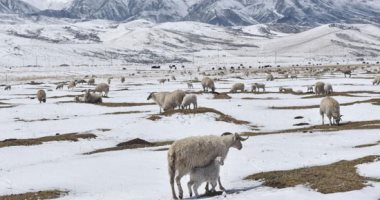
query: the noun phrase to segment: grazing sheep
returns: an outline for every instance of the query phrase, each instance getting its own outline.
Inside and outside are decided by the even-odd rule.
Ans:
[[[191,109],[191,104],[193,104],[193,108],[196,109],[197,107],[197,96],[194,94],[189,94],[187,95],[183,98],[183,100],[181,106],[182,109]]]
[[[324,89],[325,83],[323,82],[317,82],[315,85],[315,91],[316,95],[323,95],[325,93]]]
[[[293,91],[293,89],[292,88],[288,88],[280,87],[279,90],[280,93],[292,93]]]
[[[109,92],[109,88],[110,88],[108,84],[104,83],[101,83],[99,84],[95,87],[94,92],[97,92],[101,94],[101,96],[106,97],[107,97]]]
[[[111,83],[111,79],[112,81],[113,77],[109,77],[107,80],[107,81],[110,86]]]
[[[92,78],[90,80],[89,78],[88,85],[95,85],[95,80],[96,79]]]
[[[160,79],[158,80],[159,84],[163,84],[168,80],[166,79]]]
[[[189,89],[192,89],[193,88],[193,84],[190,82],[188,82],[187,85]]]
[[[147,98],[147,100],[153,99],[158,106],[159,104],[160,110],[160,114],[161,112],[161,108],[162,110],[165,101],[165,97],[171,92],[152,92]]]
[[[293,81],[293,79],[297,79],[298,78],[297,75],[291,75],[290,77]]]
[[[268,75],[267,73],[266,81],[273,81],[274,79],[273,75],[269,73]]]
[[[342,72],[344,75],[346,79],[346,75],[349,75],[349,78],[351,78],[352,72],[350,69],[346,69],[342,70]]]
[[[84,95],[83,100],[86,103],[94,103],[92,104],[102,103],[102,97],[98,95],[94,94],[96,93],[91,93],[90,90],[87,90]]]
[[[329,83],[325,83],[324,87],[324,91],[326,95],[328,95],[332,94],[333,90],[332,85]]]
[[[311,86],[307,86],[307,90],[308,94],[309,92],[313,93],[314,91],[314,89],[312,85]]]
[[[257,88],[256,85],[252,84],[251,87],[251,92],[256,92]]]
[[[43,90],[38,90],[37,94],[37,98],[40,103],[46,103],[46,92]]]
[[[258,92],[260,91],[260,87],[263,91],[264,93],[265,91],[265,84],[256,83],[252,84],[256,87]]]
[[[64,84],[62,83],[60,84],[58,84],[56,88],[56,90],[61,89],[62,90],[64,86]]]
[[[124,83],[125,81],[125,77],[123,77],[125,76],[121,77],[121,83]]]
[[[217,184],[217,181],[220,180],[220,174],[219,176],[220,170],[220,166],[224,165],[224,163],[221,156],[218,156],[209,164],[203,167],[199,167],[193,168],[190,172],[190,180],[187,185],[188,185],[188,189],[190,194],[190,197],[192,197],[192,190],[194,190],[195,195],[198,199],[199,196],[198,191],[199,186],[203,183],[205,182],[210,183],[212,186],[211,192],[215,192],[215,188]]]
[[[379,85],[380,83],[380,75],[379,75],[375,77],[373,81],[373,85]]]
[[[235,93],[238,91],[244,92],[244,87],[245,87],[243,83],[236,83],[232,86],[232,90],[231,88],[230,92]]]
[[[11,85],[6,85],[4,89],[4,90],[8,91],[11,90]]]
[[[170,147],[168,153],[168,169],[170,177],[170,183],[172,192],[172,196],[175,200],[177,198],[174,186],[174,181],[175,179],[178,188],[179,194],[179,198],[183,198],[183,192],[180,181],[182,177],[191,172],[194,168],[198,167],[202,167],[206,166],[212,162],[216,157],[220,156],[222,161],[226,159],[228,152],[231,147],[241,150],[242,148],[242,144],[241,142],[246,140],[249,138],[242,138],[239,134],[225,133],[221,136],[200,136],[190,137],[178,140],[173,143]]]
[[[179,109],[181,105],[184,97],[185,97],[186,93],[184,91],[180,90],[176,90],[166,95],[165,98],[163,106],[163,110],[166,111],[174,109],[178,107]]]
[[[211,89],[212,92],[215,92],[215,86],[214,82],[211,78],[207,77],[204,77],[201,82],[202,88],[203,86],[203,91],[206,92],[208,92],[208,89]]]
[[[76,83],[81,84],[88,83],[83,79],[76,81]]]
[[[335,123],[338,125],[341,120],[341,117],[344,116],[340,114],[340,106],[338,102],[333,98],[328,96],[328,97],[323,98],[320,104],[320,114],[322,117],[322,125],[324,125],[324,115],[326,115],[329,120],[330,127],[332,124],[331,118],[333,118]]]
[[[70,89],[74,89],[72,88],[76,87],[76,82],[74,81],[70,81],[68,84],[67,88]]]

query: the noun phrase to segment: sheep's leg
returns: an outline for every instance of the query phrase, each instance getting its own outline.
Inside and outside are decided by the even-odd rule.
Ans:
[[[209,191],[209,183],[207,181],[206,184],[205,188],[206,194],[209,193],[210,189]]]
[[[225,191],[225,189],[222,184],[221,182],[220,175],[218,178],[219,189],[223,191]]]
[[[182,176],[183,176],[182,174],[178,174],[175,178],[178,189],[178,193],[180,194],[178,196],[181,200],[183,197],[183,191],[180,180],[181,180]],[[196,192],[195,190],[194,192]]]
[[[193,193],[192,195],[192,188],[191,188],[194,183],[192,182],[194,181],[189,181],[188,184],[188,188],[190,197],[192,197]]]
[[[199,183],[195,183],[193,186],[193,189],[196,197],[198,198],[199,196],[198,191],[197,191],[200,185]]]
[[[331,116],[328,116],[329,121],[329,125],[332,126]]]
[[[212,181],[211,183],[212,187],[211,191],[214,192],[216,192],[215,188],[217,184],[217,182],[216,181]]]
[[[322,121],[322,125],[324,125],[324,115],[325,114],[321,113]]]

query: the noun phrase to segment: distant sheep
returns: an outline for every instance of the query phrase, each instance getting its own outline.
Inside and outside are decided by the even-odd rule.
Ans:
[[[314,91],[314,86],[310,85],[312,86],[307,86],[307,92],[310,93],[308,92],[313,93]]]
[[[102,103],[102,97],[98,95],[94,94],[96,93],[91,93],[90,90],[87,90],[84,95],[83,100],[86,103],[94,103],[94,104],[98,103]]]
[[[280,93],[292,93],[293,91],[293,89],[291,88],[280,87],[279,90]]]
[[[328,97],[323,98],[320,104],[320,114],[322,117],[322,125],[324,125],[324,115],[326,115],[329,120],[330,127],[332,125],[332,121],[331,118],[335,119],[334,120],[333,123],[339,124],[343,115],[340,114],[340,106],[338,102],[333,98],[328,96]]]
[[[173,74],[171,77],[171,81],[172,79],[173,81],[177,79],[176,78]]]
[[[235,93],[238,91],[244,92],[244,87],[245,87],[243,83],[235,83],[232,87],[230,91],[230,92]]]
[[[257,89],[256,85],[252,84],[251,87],[251,92],[256,92],[257,90]]]
[[[110,86],[111,83],[111,79],[112,81],[113,77],[109,77],[107,80],[107,81]]]
[[[380,83],[380,75],[379,75],[375,77],[373,81],[373,85],[379,85]]]
[[[96,79],[92,78],[90,80],[89,78],[88,85],[95,85],[95,80]]]
[[[41,102],[46,103],[46,92],[43,90],[38,90],[37,95],[36,95],[39,102],[41,103],[43,103]]]
[[[64,84],[62,82],[60,85],[59,83],[56,87],[56,91],[57,90],[61,89],[62,90],[64,86]]]
[[[74,89],[72,88],[76,87],[76,82],[74,81],[70,81],[68,84],[67,88],[70,89]]]
[[[182,109],[191,109],[190,107],[192,103],[194,109],[198,108],[197,107],[197,96],[194,94],[187,94],[183,99],[181,106]]]
[[[256,87],[258,93],[260,91],[260,87],[263,91],[264,93],[265,91],[265,84],[256,83],[252,84]]]
[[[324,82],[317,82],[315,85],[315,91],[316,95],[321,95],[325,94],[324,88],[325,84]]]
[[[297,79],[298,78],[296,74],[295,76],[294,74],[290,76],[291,79],[294,80],[292,79]]]
[[[11,90],[11,85],[6,85],[4,89],[4,90],[9,91]]]
[[[269,73],[268,75],[267,73],[266,81],[273,81],[274,79],[273,75]]]
[[[210,183],[212,187],[211,191],[215,193],[215,188],[217,185],[219,179],[220,181],[220,174],[219,176],[220,170],[220,166],[224,165],[223,158],[220,156],[218,156],[209,164],[203,167],[199,167],[193,168],[190,172],[190,180],[187,185],[188,185],[189,193],[190,193],[190,197],[192,197],[192,191],[194,191],[195,195],[198,199],[199,196],[198,191],[199,186],[203,183],[205,182]],[[221,184],[220,187],[222,187]]]
[[[331,84],[329,83],[325,83],[324,87],[324,91],[326,95],[331,95],[333,93],[333,89]]]
[[[163,108],[165,101],[165,97],[171,92],[152,92],[152,94],[151,92],[147,98],[147,100],[153,99],[158,106],[159,104],[160,109],[160,113],[161,113],[161,109]]]
[[[190,82],[188,82],[187,85],[189,89],[192,89],[193,88],[193,84]]]
[[[349,75],[349,78],[351,78],[352,72],[350,69],[343,69],[342,72],[344,75],[346,79],[346,75]]]
[[[178,140],[173,143],[170,147],[168,153],[168,167],[170,178],[170,182],[172,193],[172,198],[177,199],[174,185],[174,181],[176,181],[179,193],[179,198],[183,198],[183,190],[180,182],[181,178],[191,172],[195,168],[199,167],[203,167],[211,163],[215,158],[220,156],[222,161],[224,162],[227,156],[228,152],[231,147],[241,150],[242,148],[242,144],[241,142],[246,140],[249,138],[242,138],[239,134],[225,133],[221,136],[200,136],[190,137]],[[219,180],[220,183],[220,177]]]
[[[214,82],[211,78],[207,77],[204,77],[201,82],[202,88],[203,86],[203,91],[206,92],[208,92],[208,89],[211,89],[212,92],[215,92],[215,86]]]
[[[121,83],[124,83],[125,81],[125,77],[123,77],[125,76],[121,77]]]
[[[88,83],[83,79],[79,79],[81,80],[76,81],[76,83],[81,84]]]
[[[108,84],[104,83],[101,83],[99,84],[95,87],[94,92],[96,92],[100,93],[101,96],[106,97],[108,96],[109,90],[110,88]]]
[[[168,80],[166,79],[160,79],[158,80],[159,84],[163,84]]]

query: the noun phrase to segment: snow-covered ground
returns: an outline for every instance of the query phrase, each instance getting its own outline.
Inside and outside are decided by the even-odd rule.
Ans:
[[[127,107],[108,107],[97,105],[64,102],[73,100],[72,95],[80,95],[81,91],[93,86],[80,85],[73,90],[55,90],[56,83],[95,74],[97,83],[105,82],[108,77],[113,76],[109,98],[103,98],[104,102],[148,103],[146,99],[151,91],[171,91],[177,89],[201,91],[201,83],[194,83],[194,89],[187,89],[186,81],[195,77],[202,78],[194,69],[185,69],[193,71],[193,75],[181,75],[182,68],[170,74],[164,70],[153,71],[140,66],[127,66],[125,71],[118,66],[112,67],[46,67],[32,68],[18,67],[1,71],[8,74],[7,80],[13,90],[0,92],[0,106],[13,105],[11,108],[0,108],[0,140],[15,138],[34,138],[58,134],[91,132],[96,135],[96,139],[80,140],[76,142],[48,142],[41,145],[5,147],[0,150],[0,195],[12,194],[51,189],[68,190],[69,194],[60,199],[114,200],[119,199],[171,199],[171,194],[167,170],[166,151],[154,151],[150,148],[131,150],[114,151],[88,155],[82,154],[101,148],[113,147],[117,144],[137,137],[151,142],[173,140],[196,135],[219,135],[224,132],[252,132],[252,126],[256,126],[259,132],[273,131],[296,128],[293,124],[304,122],[314,125],[322,124],[318,108],[295,110],[275,110],[271,106],[297,106],[318,105],[321,98],[302,99],[305,95],[282,94],[277,92],[280,86],[290,87],[296,90],[306,90],[306,85],[313,85],[318,79],[301,76],[296,80],[286,79],[277,79],[272,82],[266,82],[264,72],[245,78],[240,73],[227,75],[216,82],[217,92],[227,92],[233,83],[244,82],[248,90],[252,82],[265,82],[268,91],[274,93],[258,94],[247,93],[239,94],[228,94],[233,98],[226,100],[214,100],[211,94],[198,94],[198,106],[213,108],[240,120],[249,121],[250,125],[240,125],[215,120],[215,114],[175,115],[152,121],[146,118],[159,112],[158,106],[150,105]],[[369,155],[380,155],[380,145],[363,148],[352,148],[358,145],[377,143],[380,139],[379,130],[348,130],[335,132],[294,133],[266,135],[252,137],[244,143],[241,152],[232,148],[221,171],[222,181],[230,193],[225,196],[212,197],[208,199],[334,199],[355,199],[378,200],[380,196],[380,184],[376,182],[360,190],[341,193],[322,194],[301,185],[296,187],[280,189],[265,187],[256,181],[243,181],[244,177],[255,173],[329,164],[343,159],[351,160]],[[359,93],[354,96],[340,96],[334,97],[341,103],[367,100],[379,97],[380,87],[371,85],[372,75],[359,70],[354,72],[352,79],[346,78],[340,73],[329,74],[322,77],[323,81],[332,83],[335,91],[372,91],[375,93]],[[342,106],[343,122],[379,120],[380,106],[369,103],[363,103],[349,106]],[[379,169],[379,162],[358,165],[358,174],[372,178],[380,178]],[[38,89],[45,89],[48,97],[47,103],[41,104],[32,98]],[[168,82],[163,85],[158,84],[157,79],[169,77],[174,74],[178,80]],[[143,111],[130,114],[110,115],[112,112]],[[187,199],[186,177],[181,181]],[[27,85],[31,80],[44,83],[40,85]],[[120,76],[126,76],[126,83],[120,83]],[[303,119],[293,119],[297,116],[303,116]],[[376,66],[371,70],[378,70],[380,66]],[[104,133],[101,129],[111,129]],[[233,78],[239,76],[244,79]]]

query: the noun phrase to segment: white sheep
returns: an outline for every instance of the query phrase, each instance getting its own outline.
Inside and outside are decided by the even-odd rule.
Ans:
[[[190,173],[193,168],[205,166],[212,162],[216,157],[220,156],[223,163],[228,153],[229,149],[232,147],[240,150],[242,149],[242,145],[241,141],[247,140],[249,138],[242,138],[239,134],[225,133],[221,136],[198,136],[190,137],[178,140],[173,143],[170,147],[168,153],[168,168],[170,179],[170,183],[172,192],[172,196],[175,200],[177,198],[174,186],[174,181],[175,179],[178,188],[179,194],[179,198],[183,198],[183,192],[180,181],[182,177]]]
[[[263,91],[264,93],[265,91],[265,84],[256,83],[252,84],[254,85],[259,93],[260,89],[260,87]]]
[[[266,79],[268,81],[273,81],[274,79],[273,75],[270,73],[268,73]]]
[[[256,85],[252,84],[251,87],[251,92],[256,92],[257,88]]]
[[[325,83],[323,82],[317,82],[315,85],[315,91],[316,95],[323,95],[325,93],[324,88]]]
[[[94,92],[96,92],[100,93],[100,95],[105,97],[108,96],[109,90],[110,88],[108,84],[104,83],[101,83],[99,84],[95,87]]]
[[[243,83],[235,83],[232,87],[230,91],[230,92],[235,93],[238,91],[244,92],[244,89],[245,87]]]
[[[73,89],[76,85],[76,82],[74,81],[70,81],[68,84],[67,88],[69,89]]]
[[[219,176],[220,170],[220,166],[225,165],[221,156],[218,156],[209,164],[203,167],[199,167],[193,168],[190,172],[190,180],[188,183],[188,190],[189,188],[190,197],[192,197],[192,191],[194,191],[195,195],[198,199],[199,196],[198,191],[199,186],[203,183],[205,182],[210,183],[212,187],[211,191],[215,193],[215,188],[218,182],[220,175]],[[220,185],[221,189],[222,188],[224,187]]]
[[[62,90],[64,86],[64,84],[62,83],[57,85],[56,90],[62,89],[60,90]]]
[[[311,84],[311,86],[307,86],[307,91],[309,94],[309,92],[313,93],[314,92],[314,88]]]
[[[165,98],[164,103],[162,107],[164,111],[166,111],[174,109],[178,107],[179,109],[181,105],[184,97],[185,97],[186,93],[184,91],[180,90],[176,90],[166,95]]]
[[[326,115],[329,120],[330,127],[332,125],[332,121],[331,118],[334,118],[334,124],[335,122],[338,126],[339,124],[343,115],[340,114],[340,106],[338,102],[333,98],[328,96],[328,97],[323,98],[320,104],[320,114],[322,117],[322,125],[324,125],[324,115]]]
[[[90,80],[89,78],[88,85],[95,85],[95,80],[96,79],[92,78]]]
[[[280,88],[279,86],[279,92],[282,93],[292,93],[293,91],[293,89],[291,88],[286,88],[281,86]]]
[[[213,93],[214,91],[215,93],[215,86],[214,82],[211,78],[207,77],[204,77],[201,82],[202,88],[203,86],[203,91],[206,92],[208,92],[208,89],[211,89]]]
[[[86,103],[102,103],[102,97],[96,94],[90,92],[90,90],[87,90],[84,95],[83,100]]]
[[[37,95],[36,95],[39,102],[41,103],[43,103],[41,102],[46,103],[46,92],[43,90],[38,90]]]
[[[326,95],[328,95],[332,94],[333,90],[332,85],[329,83],[325,83],[324,87],[324,91]]]
[[[111,79],[112,81],[113,77],[109,77],[107,80],[107,81],[110,86],[111,83]]]
[[[373,85],[379,85],[380,83],[380,75],[379,75],[375,77],[374,76]]]
[[[182,109],[186,109],[189,108],[190,110],[190,105],[192,104],[195,110],[197,107],[197,96],[194,94],[187,94],[183,99],[181,106]]]
[[[190,82],[188,82],[187,85],[189,89],[192,89],[193,88],[193,84]]]
[[[161,112],[161,108],[162,110],[165,101],[165,97],[171,92],[152,92],[152,94],[151,92],[147,98],[147,100],[153,99],[158,106],[159,104],[160,110],[160,114]]]

